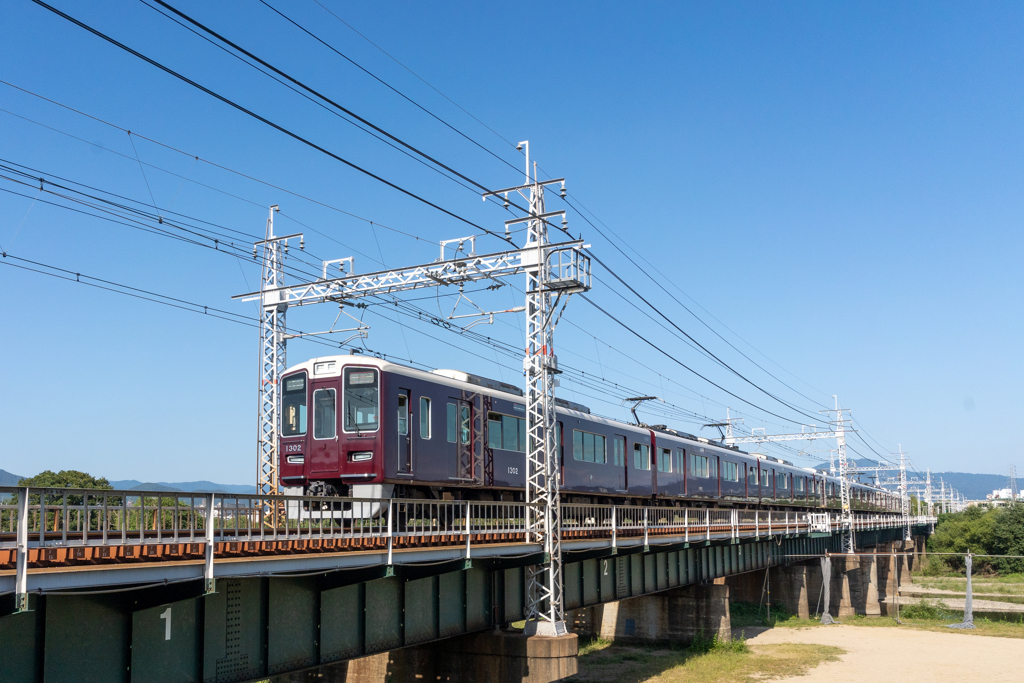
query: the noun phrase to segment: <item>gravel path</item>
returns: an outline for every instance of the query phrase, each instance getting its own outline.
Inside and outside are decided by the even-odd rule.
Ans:
[[[773,628],[748,639],[751,645],[786,643],[806,643],[839,646],[848,652],[837,661],[822,664],[804,676],[781,679],[785,683],[808,683],[865,680],[905,680],[941,682],[983,680],[987,683],[998,681],[1021,681],[1019,665],[1024,659],[1024,640],[1016,639],[895,628],[838,626],[797,629]]]

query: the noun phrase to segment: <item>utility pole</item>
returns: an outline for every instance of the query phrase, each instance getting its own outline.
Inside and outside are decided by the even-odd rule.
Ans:
[[[904,525],[904,540],[907,541],[911,540],[911,531],[909,511],[909,498],[907,488],[906,459],[906,453],[903,452],[901,444],[898,444],[899,448],[899,458],[900,480],[899,487],[901,503],[901,508]]]
[[[531,166],[528,140],[518,144],[525,151],[526,163],[525,184],[510,191],[529,191],[530,216],[527,222],[527,241],[522,251],[531,256],[526,259],[526,354],[523,367],[526,374],[526,403],[528,444],[526,470],[527,530],[530,537],[541,543],[548,560],[546,564],[531,566],[528,570],[526,635],[559,636],[565,634],[561,573],[559,467],[558,446],[555,440],[556,409],[554,391],[558,370],[553,341],[553,317],[562,294],[552,287],[552,270],[544,252],[549,242],[544,197],[544,184],[538,180],[536,162]]]
[[[841,521],[844,532],[843,539],[843,548],[846,553],[851,554],[855,553],[855,542],[853,525],[854,521],[850,497],[850,478],[849,467],[846,456],[846,442],[845,438],[846,424],[844,413],[839,404],[837,396],[833,396],[835,403],[834,418],[831,422],[832,428],[836,435],[837,449],[837,457],[841,490]]]
[[[286,368],[286,342],[285,338],[287,302],[281,300],[277,290],[284,286],[283,264],[289,239],[300,237],[301,248],[305,248],[301,235],[274,236],[274,214],[280,210],[276,204],[270,207],[266,226],[265,239],[254,244],[253,258],[257,258],[257,248],[263,246],[261,285],[259,296],[260,314],[260,381],[258,403],[258,452],[257,493],[261,495],[273,495],[278,493],[278,440],[281,416],[281,393],[279,385],[280,378]]]
[[[926,471],[926,494],[927,514],[929,517],[934,516],[932,497],[932,482],[930,472],[930,467]]]

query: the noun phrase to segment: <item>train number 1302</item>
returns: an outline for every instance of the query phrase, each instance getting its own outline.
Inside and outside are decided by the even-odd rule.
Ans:
[[[508,474],[517,475],[518,475],[519,471],[519,467],[508,467]]]

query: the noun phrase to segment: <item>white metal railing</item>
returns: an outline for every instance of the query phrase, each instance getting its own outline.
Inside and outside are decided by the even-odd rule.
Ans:
[[[202,554],[212,555],[216,543],[277,542],[334,540],[333,546],[339,550],[354,541],[354,547],[387,549],[390,564],[393,549],[425,544],[464,545],[469,558],[472,544],[528,541],[525,521],[527,505],[513,502],[395,499],[361,499],[306,496],[272,496],[196,493],[0,487],[0,553],[15,549],[19,561],[26,561],[29,549],[203,544]],[[677,536],[685,541],[776,536],[842,528],[841,516],[837,512],[744,510],[708,508],[580,504],[561,505],[562,539],[608,539],[613,547],[627,537]],[[855,513],[853,528],[857,531],[905,526],[900,514]],[[935,517],[912,516],[911,525],[933,524]],[[0,554],[0,565],[13,561],[11,555]]]

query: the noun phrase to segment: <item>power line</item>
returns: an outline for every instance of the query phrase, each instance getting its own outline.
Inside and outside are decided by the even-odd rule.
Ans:
[[[357,164],[266,118],[222,95],[192,80],[155,60],[148,57],[94,28],[47,4],[41,0],[31,0],[36,4],[153,66],[241,112],[333,159],[418,201],[481,231],[511,244],[511,240],[449,210],[368,170]]]
[[[519,172],[518,168],[489,149],[476,140],[426,108],[361,65],[278,9],[273,6],[265,0],[258,0],[264,5],[297,28],[375,80],[419,109],[479,148],[499,161]]]
[[[407,66],[356,29],[350,24],[321,3],[319,0],[312,0],[319,6],[332,16],[400,66],[471,118],[507,144],[515,148],[516,144],[507,139],[442,92]]]
[[[328,209],[386,230],[420,241],[425,241],[436,244],[419,236],[355,214],[317,199],[302,194],[197,155],[179,149],[162,141],[146,136],[34,92],[0,79],[2,84],[102,124],[144,140],[208,165]],[[129,156],[56,128],[4,109],[0,110],[8,114],[130,160]],[[169,170],[146,162],[141,162],[146,166],[152,167],[192,183],[265,209],[264,205],[182,176]],[[337,242],[329,236],[314,229],[304,225],[313,231]],[[295,218],[287,216],[292,220],[301,225]]]

